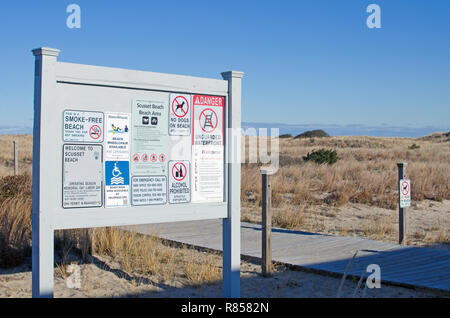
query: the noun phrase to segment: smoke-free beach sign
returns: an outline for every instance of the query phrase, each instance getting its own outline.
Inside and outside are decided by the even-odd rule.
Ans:
[[[80,111],[74,110],[65,110],[63,116],[63,140],[67,142],[80,142],[99,143],[103,142],[104,135],[103,131],[104,127],[104,116],[103,112]]]

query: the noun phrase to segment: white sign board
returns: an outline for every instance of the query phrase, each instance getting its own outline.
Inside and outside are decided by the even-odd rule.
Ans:
[[[129,160],[130,154],[130,145],[129,147],[130,139],[130,113],[106,113],[106,128],[105,126],[106,133],[105,156],[105,160],[111,159],[116,160]]]
[[[132,204],[137,206],[142,205],[167,204],[167,178],[164,176],[151,176],[149,177],[132,177]]]
[[[174,136],[189,136],[191,133],[191,95],[170,94],[170,102],[169,131],[169,135]]]
[[[54,231],[59,230],[205,220],[223,219],[222,249],[224,256],[223,289],[225,297],[239,297],[240,236],[240,165],[225,165],[224,159],[229,156],[228,150],[241,145],[234,140],[226,138],[224,128],[241,128],[241,80],[243,73],[235,71],[224,72],[221,79],[215,79],[58,62],[59,50],[48,48],[34,49],[35,63],[33,153],[33,239],[33,297],[52,297],[54,277]],[[171,115],[177,124],[169,134]],[[184,105],[182,96],[188,100]]]
[[[192,202],[222,202],[224,194],[224,128],[223,120],[224,118],[224,97],[216,96],[193,95],[193,118],[192,159],[193,165],[192,170],[192,181],[193,185],[192,192]]]
[[[169,161],[169,184],[168,188],[169,196],[169,203],[173,204],[180,203],[189,203],[191,198],[191,191],[190,180],[191,176],[190,171],[190,161]]]
[[[102,145],[79,145],[65,144],[63,147],[63,208],[77,208],[98,207],[102,207],[102,183],[103,179],[102,162]]]
[[[411,191],[410,180],[405,179],[401,179],[399,183],[400,194],[399,199],[400,197],[399,203],[401,208],[409,207],[411,204]]]
[[[71,110],[65,110],[63,116],[63,140],[67,142],[88,142],[99,143],[103,141],[104,119],[104,114],[101,112],[81,111]]]

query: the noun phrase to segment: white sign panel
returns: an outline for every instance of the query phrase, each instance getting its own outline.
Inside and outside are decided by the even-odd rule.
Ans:
[[[130,184],[129,165],[129,161],[105,161],[105,207],[112,207],[129,206],[130,204],[129,195],[130,197]]]
[[[144,205],[167,204],[167,178],[164,176],[153,176],[149,177],[132,177],[132,205]]]
[[[222,202],[224,193],[224,125],[223,121],[225,102],[224,97],[218,96],[194,95],[193,100],[193,117],[192,160],[193,164],[192,171],[192,202]]]
[[[400,201],[399,203],[401,208],[409,207],[411,204],[411,193],[410,180],[405,179],[401,179],[399,184],[400,192]]]
[[[191,198],[191,194],[190,177],[191,179],[190,170],[190,161],[169,161],[169,184],[168,188],[169,196],[169,203],[173,204],[178,203],[189,203]]]
[[[169,135],[174,136],[189,136],[191,133],[191,95],[170,94],[170,105],[169,109],[170,113],[169,122]]]
[[[134,100],[132,107],[133,124],[132,129],[132,175],[167,175],[168,132],[168,112],[167,101]]]
[[[102,145],[71,145],[65,144],[63,147],[63,208],[75,208],[98,207],[102,207],[102,183],[103,179],[102,162]]]
[[[104,134],[103,132],[104,128],[104,114],[101,112],[79,111],[73,110],[65,110],[63,116],[63,140],[73,142],[88,142],[99,143],[103,142]]]
[[[105,159],[124,160],[129,160],[130,154],[130,113],[106,113],[106,128],[105,126],[106,134],[105,155]]]

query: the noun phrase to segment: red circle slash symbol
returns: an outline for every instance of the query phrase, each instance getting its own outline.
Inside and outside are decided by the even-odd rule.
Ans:
[[[152,162],[156,162],[157,161],[157,157],[156,154],[152,154],[150,158],[150,159]]]
[[[409,186],[408,182],[404,181],[403,183],[402,181],[401,190],[401,191],[403,195],[407,195],[409,192]]]
[[[94,125],[90,128],[89,133],[90,137],[95,140],[99,139],[101,137],[102,131],[101,133],[101,129],[98,125]]]
[[[160,154],[159,159],[161,162],[164,162],[166,158],[164,154]]]
[[[189,108],[189,104],[186,98],[182,96],[177,96],[173,101],[171,106],[172,108],[173,113],[178,117],[184,117],[188,112]]]
[[[140,158],[139,153],[138,155],[137,153],[133,155],[133,160],[134,162],[138,162]]]
[[[175,163],[172,169],[172,174],[173,178],[177,181],[181,181],[185,178],[187,174],[187,170],[185,165],[181,162],[176,162],[178,163]]]
[[[217,114],[212,110],[212,109],[208,108],[203,110],[200,114],[199,121],[201,129],[207,133],[211,133],[212,132],[217,128],[218,122]]]
[[[143,154],[141,158],[143,162],[148,162],[148,158],[149,160],[148,154]]]

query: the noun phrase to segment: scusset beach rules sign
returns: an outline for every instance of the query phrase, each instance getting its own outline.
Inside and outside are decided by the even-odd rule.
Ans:
[[[192,173],[192,202],[222,202],[224,193],[224,176],[223,172],[224,164],[224,105],[225,101],[224,97],[217,96],[193,95],[193,107],[192,162],[193,160]]]

